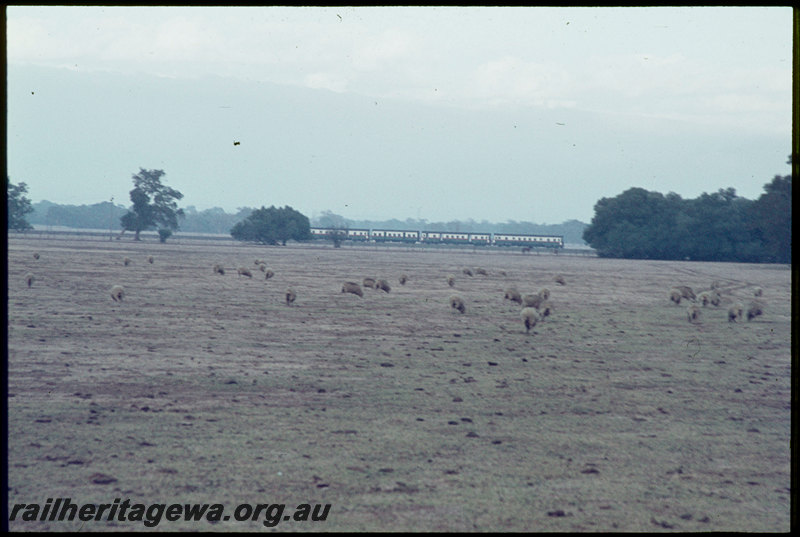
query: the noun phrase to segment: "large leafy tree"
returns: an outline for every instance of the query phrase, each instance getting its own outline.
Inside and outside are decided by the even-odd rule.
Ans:
[[[754,229],[763,242],[764,254],[768,261],[783,263],[790,263],[792,234],[791,230],[792,206],[792,176],[780,176],[776,175],[770,183],[764,185],[765,192],[754,203],[752,212]]]
[[[162,170],[148,170],[140,168],[140,172],[132,176],[134,187],[130,192],[130,198],[133,204],[129,212],[121,217],[121,224],[124,231],[134,231],[136,240],[140,240],[140,232],[145,230],[158,228],[162,243],[174,231],[178,229],[178,218],[184,216],[183,210],[177,207],[177,200],[183,199],[183,194],[178,191],[163,184],[161,179],[166,173]]]
[[[22,182],[16,185],[12,184],[7,176],[7,204],[8,230],[12,229],[21,231],[24,230],[32,229],[31,224],[27,222],[25,215],[34,211],[30,201],[25,195],[27,192],[27,187],[26,183]]]
[[[666,196],[639,188],[632,188],[613,198],[602,198],[595,206],[595,216],[584,232],[584,239],[603,257],[664,259],[686,259],[712,261],[763,261],[762,243],[752,230],[751,219],[753,201],[738,197],[734,188],[722,189],[713,194],[704,193],[694,200],[682,200],[678,194],[670,193]]]
[[[614,198],[603,198],[596,203],[594,216],[591,223],[584,231],[583,237],[585,241],[598,251],[598,255],[605,257],[651,258],[662,259],[674,256],[675,238],[670,232],[677,214],[675,209],[680,203],[680,197],[674,194],[665,196],[657,192],[650,192],[641,188],[631,188]]]
[[[236,240],[275,245],[279,244],[285,245],[288,240],[304,241],[311,238],[309,218],[288,206],[281,208],[272,207],[267,208],[263,207],[253,211],[246,219],[235,224],[231,230],[231,234]]]

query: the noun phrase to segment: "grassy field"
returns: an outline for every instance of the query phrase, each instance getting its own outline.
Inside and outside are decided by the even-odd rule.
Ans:
[[[8,239],[8,507],[66,497],[76,504],[110,504],[117,498],[143,504],[221,503],[229,516],[239,504],[286,504],[287,516],[300,504],[331,504],[325,521],[281,520],[272,531],[786,531],[790,525],[791,286],[789,266],[719,263],[634,261],[551,255],[523,255],[517,250],[417,250],[410,248],[263,247],[234,244]],[[508,284],[527,294],[549,287],[556,312],[526,334],[518,305],[502,298]],[[10,521],[12,531],[151,531],[138,521],[23,521]],[[671,304],[668,289],[679,284],[705,291],[716,280],[722,283],[722,306],[702,308],[699,322],[688,323],[685,303]],[[265,531],[264,515],[253,521],[162,521],[151,530]],[[729,324],[726,310],[735,299],[747,306],[756,287],[763,288],[764,316]],[[366,288],[363,297],[340,293],[344,280],[360,282],[367,276],[390,281],[391,293]],[[465,299],[464,315],[449,308],[448,297],[455,292]],[[114,283],[126,287],[123,302],[113,302],[109,292]],[[253,264],[262,258],[276,274],[270,280]],[[288,286],[296,290],[297,301],[288,307],[283,297]],[[485,268],[487,275],[466,276],[464,268]],[[253,279],[237,275],[238,265],[252,269]],[[227,267],[226,275],[212,274],[214,262]],[[30,270],[35,278],[29,289],[23,277]],[[457,277],[454,289],[445,283],[448,273]]]

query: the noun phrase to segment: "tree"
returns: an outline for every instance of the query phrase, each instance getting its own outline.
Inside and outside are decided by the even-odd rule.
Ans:
[[[613,198],[603,198],[595,205],[595,216],[584,232],[584,239],[604,257],[664,259],[687,259],[709,261],[761,261],[759,240],[750,229],[748,215],[752,201],[738,197],[734,188],[721,189],[715,194],[704,193],[695,200],[683,200],[678,194],[670,193],[666,196],[639,188],[632,188]]]
[[[764,185],[765,192],[754,202],[752,211],[753,225],[754,230],[763,242],[764,254],[768,260],[781,263],[790,263],[792,234],[791,229],[792,207],[792,176],[780,176],[776,175],[771,182]]]
[[[594,216],[591,223],[584,231],[583,239],[595,249],[601,257],[617,257],[667,259],[675,256],[675,252],[669,251],[674,243],[670,235],[670,228],[674,227],[674,207],[679,197],[671,196],[665,198],[662,194],[639,188],[631,188],[614,198],[603,198],[596,203]]]
[[[331,241],[335,248],[340,248],[343,241],[347,239],[348,231],[349,227],[344,217],[331,212],[332,211],[323,211],[322,215],[317,220],[319,227],[320,227],[330,230],[325,234],[326,239]]]
[[[121,224],[124,231],[135,231],[135,240],[140,240],[140,232],[158,227],[161,243],[174,231],[178,229],[178,218],[184,216],[184,210],[177,207],[177,200],[183,199],[183,194],[176,190],[162,184],[161,177],[166,173],[162,170],[146,170],[141,167],[139,173],[132,176],[134,187],[130,192],[130,197],[133,205],[129,212],[121,217]],[[170,234],[164,234],[167,230]]]
[[[26,183],[22,182],[16,185],[12,184],[7,176],[7,223],[9,231],[12,229],[21,231],[33,229],[30,223],[28,223],[25,217],[26,214],[33,212],[33,208],[31,202],[25,195],[27,192],[27,187]]]
[[[263,207],[259,209],[252,211],[246,219],[235,224],[230,232],[234,239],[244,241],[275,245],[279,243],[285,246],[287,240],[305,241],[311,238],[309,218],[288,206],[281,208],[272,207],[267,208]]]

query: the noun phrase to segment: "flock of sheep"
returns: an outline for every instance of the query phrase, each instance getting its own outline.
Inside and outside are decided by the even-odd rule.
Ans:
[[[669,298],[675,305],[679,305],[683,299],[691,302],[687,309],[687,319],[691,324],[699,321],[702,307],[720,307],[723,302],[732,302],[727,311],[728,322],[738,322],[746,316],[748,322],[764,313],[765,305],[761,299],[763,292],[759,286],[753,290],[754,298],[745,309],[742,303],[734,298],[722,298],[722,284],[716,281],[711,284],[709,290],[703,291],[696,295],[691,287],[684,285],[673,286],[670,290]],[[505,289],[504,298],[521,306],[520,316],[527,333],[556,310],[550,300],[550,289],[542,288],[537,293],[522,294],[512,285]],[[340,292],[354,294],[360,297],[365,296],[362,288],[370,288],[390,293],[391,287],[387,280],[365,277],[361,284],[351,281],[344,281]],[[448,300],[452,309],[462,314],[466,313],[466,304],[459,294],[451,294]],[[267,280],[276,274],[263,260],[255,259],[255,265]],[[116,302],[121,302],[125,294],[124,288],[118,284],[111,287],[110,296]],[[487,270],[480,268],[463,268],[462,273],[471,277],[476,274],[487,275]],[[288,306],[294,303],[297,297],[296,292],[290,288],[285,291],[285,301]],[[241,266],[237,270],[237,275],[252,278],[254,273],[248,268]],[[214,274],[225,275],[225,268],[220,264],[215,264],[212,269]],[[34,280],[34,273],[28,272],[24,277],[27,286],[32,287]],[[454,288],[456,279],[455,275],[449,274],[446,278],[447,285]],[[552,280],[559,285],[565,285],[565,280],[562,275],[556,275]],[[404,286],[408,280],[407,274],[400,274],[399,283]],[[126,267],[132,263],[131,258],[125,257],[122,262]],[[154,259],[152,255],[147,257],[147,262],[153,265]],[[33,257],[38,260],[41,256],[34,252]],[[500,271],[500,275],[505,275],[505,271]]]
[[[522,306],[521,317],[527,333],[538,323],[555,311],[554,306],[549,302],[550,292],[546,287],[535,294],[522,295],[513,287],[508,287],[505,291],[505,298]],[[384,291],[388,293],[391,289],[389,284],[386,280],[367,277],[362,280],[363,288],[372,288]],[[462,314],[466,313],[466,306],[463,298],[457,294],[451,294],[448,299],[451,308]],[[341,293],[351,293],[363,298],[362,286],[355,282],[347,281],[342,284]],[[471,277],[475,275],[489,275],[484,268],[463,268],[462,273]],[[456,277],[453,273],[446,276],[448,286],[455,287]],[[560,274],[553,279],[558,284],[565,285],[565,279]],[[400,285],[405,285],[408,279],[408,275],[402,274],[399,279]],[[506,275],[501,270],[500,275]]]
[[[670,291],[670,300],[678,306],[684,298],[692,302],[687,309],[687,317],[690,324],[699,321],[701,308],[698,303],[704,307],[710,306],[718,307],[722,304],[723,300],[720,282],[716,281],[711,284],[711,288],[696,295],[691,287],[683,285],[674,286]],[[756,317],[763,315],[765,305],[761,299],[764,290],[757,286],[753,291],[754,298],[750,303],[746,311],[742,303],[735,299],[727,299],[727,301],[734,300],[727,310],[728,322],[736,322],[742,319],[746,312],[747,320],[750,321]]]

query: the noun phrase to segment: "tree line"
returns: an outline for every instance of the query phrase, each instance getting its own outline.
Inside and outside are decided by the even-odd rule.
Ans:
[[[764,186],[764,192],[756,201],[738,197],[734,188],[721,189],[713,194],[704,193],[695,199],[684,199],[673,191],[666,195],[636,187],[629,189],[613,198],[601,198],[594,207],[595,215],[589,225],[573,220],[557,226],[546,226],[514,221],[503,224],[478,223],[473,220],[433,223],[423,220],[353,221],[326,211],[315,222],[316,226],[340,229],[361,228],[501,232],[564,235],[566,242],[571,240],[563,230],[580,237],[602,257],[671,260],[767,262],[791,263],[791,176],[776,176]],[[163,184],[164,171],[142,169],[132,176],[134,187],[130,192],[131,205],[129,209],[106,202],[76,209],[47,203],[47,224],[83,227],[78,222],[100,229],[113,225],[116,214],[122,234],[129,230],[137,241],[142,230],[157,229],[162,243],[188,218],[194,223],[187,230],[214,233],[229,233],[236,240],[266,244],[285,244],[289,240],[303,241],[311,239],[309,218],[290,207],[242,208],[233,216],[218,208],[200,212],[191,206],[185,210],[176,205],[184,194]],[[33,228],[25,217],[35,209],[26,195],[28,186],[24,182],[14,185],[7,176],[8,229],[24,230]]]
[[[721,189],[713,194],[704,193],[695,199],[684,199],[672,192],[666,195],[640,188],[631,188],[613,198],[601,198],[594,207],[595,215],[583,235],[584,239],[601,257],[670,260],[763,262],[791,263],[791,176],[776,176],[764,186],[765,192],[756,200],[750,200],[737,196],[734,188]]]

